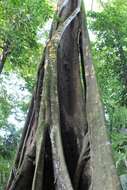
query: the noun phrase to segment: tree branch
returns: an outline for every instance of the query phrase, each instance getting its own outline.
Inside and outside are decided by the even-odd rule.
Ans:
[[[0,48],[3,49],[2,54],[0,56],[0,75],[2,72],[4,67],[7,57],[10,53],[11,52],[10,47],[10,41],[9,43],[8,39],[3,47],[1,45]]]

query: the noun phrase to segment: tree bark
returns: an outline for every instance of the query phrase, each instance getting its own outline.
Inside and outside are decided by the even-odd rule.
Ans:
[[[20,145],[17,154],[14,168],[11,173],[6,190],[80,190],[95,190],[110,189],[115,190],[120,189],[119,180],[112,162],[111,153],[107,138],[106,129],[104,122],[104,114],[103,114],[95,76],[92,65],[90,51],[87,28],[84,20],[85,16],[83,8],[83,2],[78,0],[59,0],[57,13],[59,17],[58,21],[54,20],[51,31],[49,41],[46,46],[43,58],[38,70],[37,82],[35,90],[33,94],[31,105],[29,110]]]
[[[1,55],[0,56],[0,75],[2,72],[6,61],[8,54],[9,56],[10,50],[10,45],[9,41],[6,41],[4,45],[2,45],[4,46],[0,48],[3,50]]]
[[[109,140],[108,137],[106,126],[105,124],[104,111],[99,93],[99,89],[97,83],[94,67],[92,63],[92,58],[90,48],[90,42],[87,28],[86,17],[83,15],[84,22],[83,29],[84,27],[83,34],[83,44],[84,42],[83,49],[83,53],[85,66],[86,86],[87,96],[86,101],[87,119],[90,132],[90,143],[91,168],[91,189],[93,190],[102,189],[106,190],[109,189],[116,190],[120,190],[121,188],[120,182],[118,177],[116,171],[113,161],[111,149],[111,145]],[[85,11],[82,11],[83,14]]]

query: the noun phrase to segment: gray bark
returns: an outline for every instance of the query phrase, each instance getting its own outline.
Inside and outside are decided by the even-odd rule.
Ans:
[[[90,48],[90,44],[86,20],[85,16],[83,15],[84,22],[83,29],[84,27],[83,34],[83,54],[84,58],[86,82],[87,100],[86,108],[87,112],[87,119],[90,132],[90,147],[91,165],[91,185],[91,189],[94,190],[101,189],[105,190],[109,189],[116,190],[120,190],[121,188],[120,181],[117,175],[112,156],[111,147],[110,141],[109,141],[106,127],[105,123],[104,112],[101,100],[99,93],[99,90],[95,74],[94,67],[92,63],[92,58]],[[81,12],[84,13],[84,11]]]

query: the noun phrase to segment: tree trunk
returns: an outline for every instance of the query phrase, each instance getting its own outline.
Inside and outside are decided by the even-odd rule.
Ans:
[[[2,54],[0,56],[0,75],[2,72],[6,61],[8,54],[9,56],[10,50],[10,42],[7,40],[3,46],[2,48],[1,46],[2,52]]]
[[[35,91],[33,95],[30,108],[27,117],[20,145],[17,154],[14,168],[11,173],[6,190],[91,190],[101,190],[103,189],[116,190],[120,189],[119,179],[118,178],[112,160],[109,142],[107,137],[103,111],[100,99],[95,76],[92,64],[85,15],[83,7],[83,3],[78,0],[59,0],[57,14],[59,18],[58,20],[53,22],[49,41],[46,46],[43,58],[38,70],[37,82]]]

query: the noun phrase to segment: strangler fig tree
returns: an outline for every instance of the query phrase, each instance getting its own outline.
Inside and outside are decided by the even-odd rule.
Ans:
[[[120,185],[112,159],[111,152],[110,143],[108,139],[104,119],[104,114],[99,94],[90,51],[90,47],[83,1],[77,0],[59,0],[57,11],[52,24],[49,40],[46,45],[41,63],[38,69],[37,81],[35,90],[33,94],[23,133],[15,161],[14,167],[12,171],[7,185],[6,190],[120,190]]]

